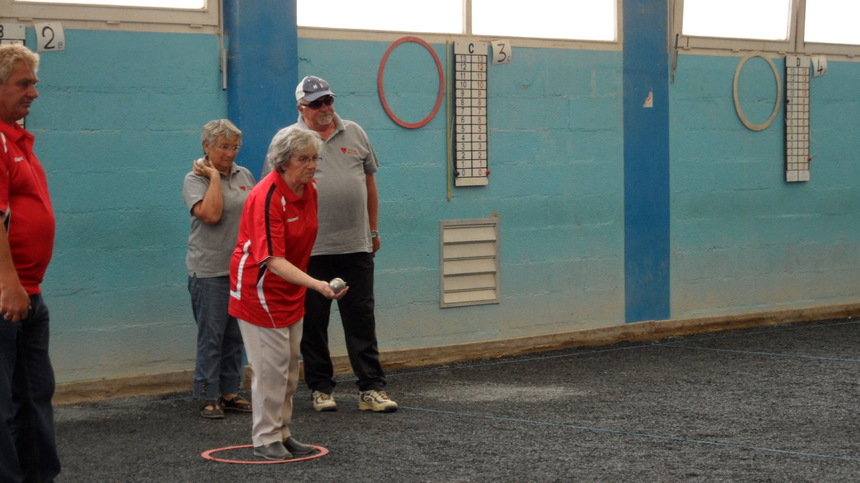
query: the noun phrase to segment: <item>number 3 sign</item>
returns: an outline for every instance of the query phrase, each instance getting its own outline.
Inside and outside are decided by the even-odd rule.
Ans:
[[[512,48],[509,40],[492,40],[493,58],[493,64],[501,64],[510,63],[512,60]]]
[[[61,23],[34,23],[37,40],[37,52],[50,51],[60,51],[65,49],[65,39],[63,29]]]

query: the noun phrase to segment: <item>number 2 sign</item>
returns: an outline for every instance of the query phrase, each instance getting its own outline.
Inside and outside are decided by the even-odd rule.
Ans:
[[[52,51],[60,51],[65,49],[65,38],[63,29],[61,23],[34,23],[34,25],[37,41],[37,52]]]

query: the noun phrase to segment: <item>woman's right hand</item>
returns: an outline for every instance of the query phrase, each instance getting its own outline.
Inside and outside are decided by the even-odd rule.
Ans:
[[[219,174],[217,170],[204,158],[199,158],[193,162],[193,170],[194,174],[207,177],[211,179],[213,176],[217,176]]]
[[[314,289],[329,299],[338,300],[340,299],[348,292],[349,288],[348,286],[339,292],[336,293],[331,287],[328,282],[317,280]]]

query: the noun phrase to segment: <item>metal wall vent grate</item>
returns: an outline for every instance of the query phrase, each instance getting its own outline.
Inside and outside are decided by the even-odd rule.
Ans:
[[[494,218],[469,220],[449,220],[440,222],[441,285],[441,307],[451,307],[499,303],[499,218]]]

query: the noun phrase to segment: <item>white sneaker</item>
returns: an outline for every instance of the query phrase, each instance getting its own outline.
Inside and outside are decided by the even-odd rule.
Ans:
[[[359,394],[359,409],[363,411],[366,410],[371,410],[377,412],[392,412],[397,410],[398,406],[396,402],[390,399],[385,391],[370,390],[368,391],[361,391]]]
[[[334,399],[332,394],[326,393],[319,391],[313,391],[312,395],[313,401],[313,407],[315,411],[322,412],[328,412],[337,410],[337,405]]]

